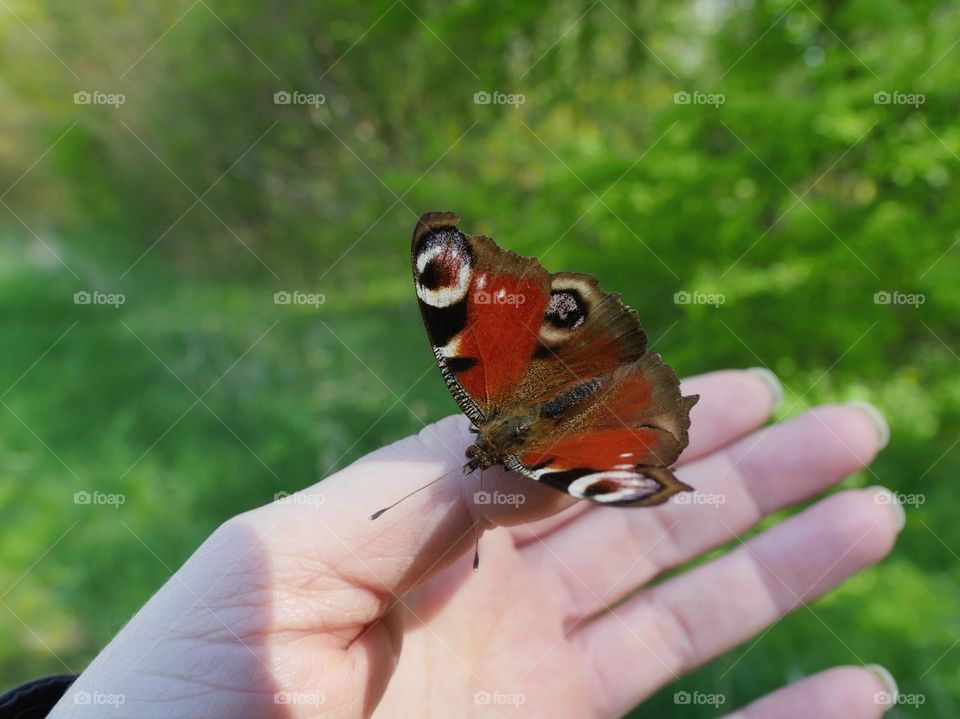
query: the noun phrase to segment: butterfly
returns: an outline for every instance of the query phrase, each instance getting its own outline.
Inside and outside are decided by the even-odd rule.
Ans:
[[[443,377],[455,401],[470,420],[477,440],[467,448],[464,472],[500,465],[578,498],[613,506],[649,506],[664,503],[675,493],[692,490],[669,470],[688,443],[689,415],[699,396],[682,396],[675,371],[647,348],[647,339],[636,312],[622,304],[617,293],[606,293],[593,275],[564,272],[549,274],[539,261],[501,248],[490,238],[461,232],[458,215],[448,212],[424,213],[414,229],[411,252],[416,291],[427,334]]]

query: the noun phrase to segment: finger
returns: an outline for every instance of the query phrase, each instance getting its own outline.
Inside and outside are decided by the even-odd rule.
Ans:
[[[597,690],[593,694],[606,704],[599,707],[602,716],[623,712],[658,687],[753,636],[799,606],[815,598],[858,571],[882,558],[891,549],[899,528],[899,518],[894,508],[880,502],[874,490],[853,490],[834,495],[766,531],[723,556],[658,585],[577,629],[570,637],[582,647]],[[836,642],[849,651],[840,631],[823,623],[823,641]]]
[[[700,399],[691,411],[691,425],[689,433],[689,444],[683,452],[679,463],[686,463],[716,451],[763,424],[782,401],[783,391],[779,381],[773,373],[765,368],[752,368],[744,370],[727,370],[708,373],[685,380],[681,383],[682,395],[700,394]]]
[[[869,464],[880,447],[881,435],[871,416],[856,406],[825,406],[752,434],[719,452],[684,466],[677,472],[680,479],[694,487],[696,492],[682,495],[662,507],[646,512],[603,508],[587,514],[523,550],[531,556],[531,564],[555,575],[565,596],[568,621],[573,622],[607,607],[659,574],[734,539],[766,515],[806,499],[842,480],[845,476]]]
[[[896,683],[886,669],[877,665],[870,665],[863,667],[839,667],[821,672],[768,694],[740,710],[728,715],[725,719],[808,719],[813,716],[822,719],[876,719],[891,707],[897,693]]]
[[[681,456],[678,464],[689,463],[725,446],[765,423],[782,398],[782,389],[775,375],[764,368],[755,368],[747,370],[723,370],[692,377],[681,382],[681,392],[685,395],[701,395],[691,412],[691,426],[689,432],[689,444]],[[534,542],[586,512],[594,506],[588,502],[578,502],[572,509],[538,522],[517,527],[513,531],[518,545]],[[637,514],[646,514],[643,509],[625,510]]]

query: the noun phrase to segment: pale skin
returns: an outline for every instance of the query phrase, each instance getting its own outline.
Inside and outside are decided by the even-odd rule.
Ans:
[[[648,508],[597,507],[497,469],[485,471],[482,489],[514,504],[477,504],[480,475],[447,477],[370,522],[370,513],[462,464],[464,449],[472,440],[465,417],[450,417],[366,457],[299,495],[237,516],[217,530],[101,652],[49,716],[53,717],[224,717],[253,719],[323,717],[619,717],[664,685],[748,639],[888,554],[903,516],[877,489],[841,490],[743,543],[736,539],[767,514],[814,497],[869,463],[882,444],[877,424],[862,408],[839,405],[818,407],[774,426],[763,427],[774,406],[773,391],[757,374],[726,370],[692,378],[682,384],[684,394],[701,394],[677,474],[703,496],[725,499]],[[739,708],[728,702],[715,713],[742,719],[871,719],[889,708],[875,698],[887,689],[877,674],[862,665],[829,668]],[[732,551],[647,589],[642,587],[663,572],[733,540]],[[476,531],[484,526],[478,572],[471,569]],[[827,630],[810,642],[834,642]]]

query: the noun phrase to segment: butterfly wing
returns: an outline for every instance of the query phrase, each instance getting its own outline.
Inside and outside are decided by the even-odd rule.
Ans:
[[[646,338],[635,311],[621,304],[618,294],[603,292],[594,276],[560,272],[551,276],[551,296],[540,330],[537,349],[526,376],[533,379],[526,394],[538,405],[538,419],[521,451],[514,456],[511,468],[577,497],[615,506],[647,506],[663,503],[674,493],[691,490],[668,470],[688,442],[689,413],[699,397],[682,397],[676,372],[655,353],[646,350]]]
[[[617,294],[603,292],[594,276],[572,273],[549,274],[538,261],[500,248],[489,238],[464,234],[458,229],[459,219],[454,213],[429,213],[420,218],[413,235],[412,260],[419,305],[437,361],[451,393],[464,413],[478,426],[515,408],[536,408],[536,418],[523,445],[504,462],[507,467],[579,497],[617,506],[659,504],[675,492],[687,489],[668,469],[688,441],[689,411],[698,397],[681,397],[675,372],[646,349],[646,337],[635,312],[622,304]]]
[[[479,424],[510,402],[536,348],[537,335],[549,298],[549,275],[539,262],[502,249],[487,237],[466,235],[458,229],[459,218],[454,213],[428,213],[420,218],[413,235],[412,256],[415,283],[422,316],[439,366],[450,391],[465,414]]]
[[[635,362],[576,386],[540,405],[538,419],[528,440],[514,458],[511,468],[579,498],[616,506],[648,506],[662,503],[675,493],[692,489],[677,479],[669,468],[688,442],[689,413],[699,396],[682,397],[675,373],[656,353],[648,352]]]
[[[461,409],[474,421],[482,420],[508,404],[523,404],[546,399],[586,378],[639,359],[645,353],[646,339],[635,312],[621,303],[617,294],[604,293],[593,276],[573,273],[549,274],[536,259],[521,256],[497,246],[489,237],[463,234],[458,228],[459,217],[452,213],[427,213],[420,218],[413,235],[412,261],[419,304],[429,338],[445,381]]]

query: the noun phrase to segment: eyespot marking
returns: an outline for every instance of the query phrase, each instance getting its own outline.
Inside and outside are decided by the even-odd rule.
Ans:
[[[586,306],[579,292],[572,289],[552,290],[545,312],[545,320],[556,327],[571,330],[575,329],[582,325],[586,318],[587,312]]]
[[[586,322],[588,315],[588,306],[581,293],[578,289],[565,287],[552,289],[545,311],[539,334],[542,343],[549,345],[555,345],[566,339],[570,334],[578,329]]]
[[[458,230],[444,230],[424,237],[418,245],[418,251],[415,258],[415,281],[418,297],[427,305],[438,308],[448,307],[464,299],[468,291],[472,276],[473,260],[466,238]]]
[[[660,483],[653,479],[639,475],[632,471],[609,471],[589,474],[581,477],[570,483],[567,491],[573,496],[584,499],[588,498],[600,503],[610,503],[625,500],[631,500],[655,493],[661,488]]]

